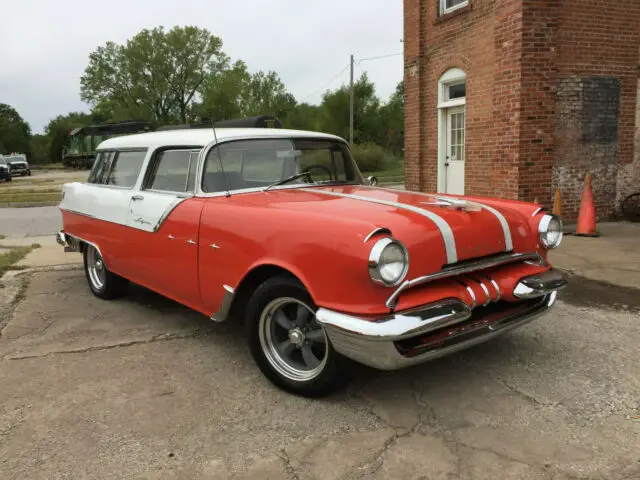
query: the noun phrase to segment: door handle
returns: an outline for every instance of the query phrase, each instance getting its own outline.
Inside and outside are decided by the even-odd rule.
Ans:
[[[131,198],[131,200],[136,201],[140,201],[144,199],[145,198],[141,195],[133,195]]]

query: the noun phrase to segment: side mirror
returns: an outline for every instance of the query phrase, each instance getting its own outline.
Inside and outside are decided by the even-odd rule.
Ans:
[[[373,186],[377,185],[378,181],[376,177],[375,176],[371,176],[367,177],[368,184]]]

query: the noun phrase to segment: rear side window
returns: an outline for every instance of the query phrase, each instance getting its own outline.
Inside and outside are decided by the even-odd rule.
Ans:
[[[105,184],[129,188],[134,186],[140,173],[146,154],[144,151],[118,151],[115,155],[111,162],[111,166]]]
[[[199,150],[191,149],[169,149],[158,152],[150,164],[145,184],[146,189],[166,192],[189,193],[194,192],[197,162]]]
[[[116,152],[100,152],[97,156],[88,180],[89,183],[116,186],[126,188],[132,188],[136,183],[146,156],[146,151],[118,151]]]

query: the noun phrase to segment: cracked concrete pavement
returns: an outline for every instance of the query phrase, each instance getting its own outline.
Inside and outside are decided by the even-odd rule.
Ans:
[[[127,297],[110,303],[91,296],[76,254],[63,255],[51,238],[36,239],[42,246],[19,264],[28,270],[8,273],[1,281],[0,296],[0,478],[5,479],[313,479],[587,479],[630,480],[640,478],[640,291],[640,267],[635,226],[606,228],[602,239],[567,238],[566,246],[553,253],[552,262],[576,274],[566,289],[552,314],[514,332],[456,355],[399,372],[380,373],[356,365],[348,372],[353,377],[347,390],[321,400],[302,399],[277,390],[261,375],[251,359],[238,324],[214,325],[202,316],[143,288],[132,286]],[[34,239],[5,239],[1,243],[31,243]],[[615,229],[623,228],[627,234],[618,236]]]
[[[466,352],[403,371],[384,373],[354,366],[349,389],[323,400],[302,399],[279,391],[264,379],[252,362],[237,324],[214,325],[202,316],[140,287],[131,287],[128,297],[113,302],[102,301],[90,295],[82,270],[67,265],[66,270],[16,272],[3,279],[4,291],[18,291],[17,300],[0,311],[0,479],[134,478],[139,479],[357,479],[630,479],[640,478],[640,370],[638,366],[640,329],[640,300],[636,290],[609,291],[611,287],[579,278],[563,295],[553,315]]]

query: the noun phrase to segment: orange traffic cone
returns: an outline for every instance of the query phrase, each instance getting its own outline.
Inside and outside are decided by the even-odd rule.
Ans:
[[[595,211],[594,200],[591,185],[591,174],[587,174],[585,178],[585,186],[582,197],[575,234],[576,236],[597,237],[600,235],[596,232]]]
[[[556,191],[554,200],[554,204],[553,208],[552,213],[560,217],[562,217],[562,210],[561,195],[559,187]]]

